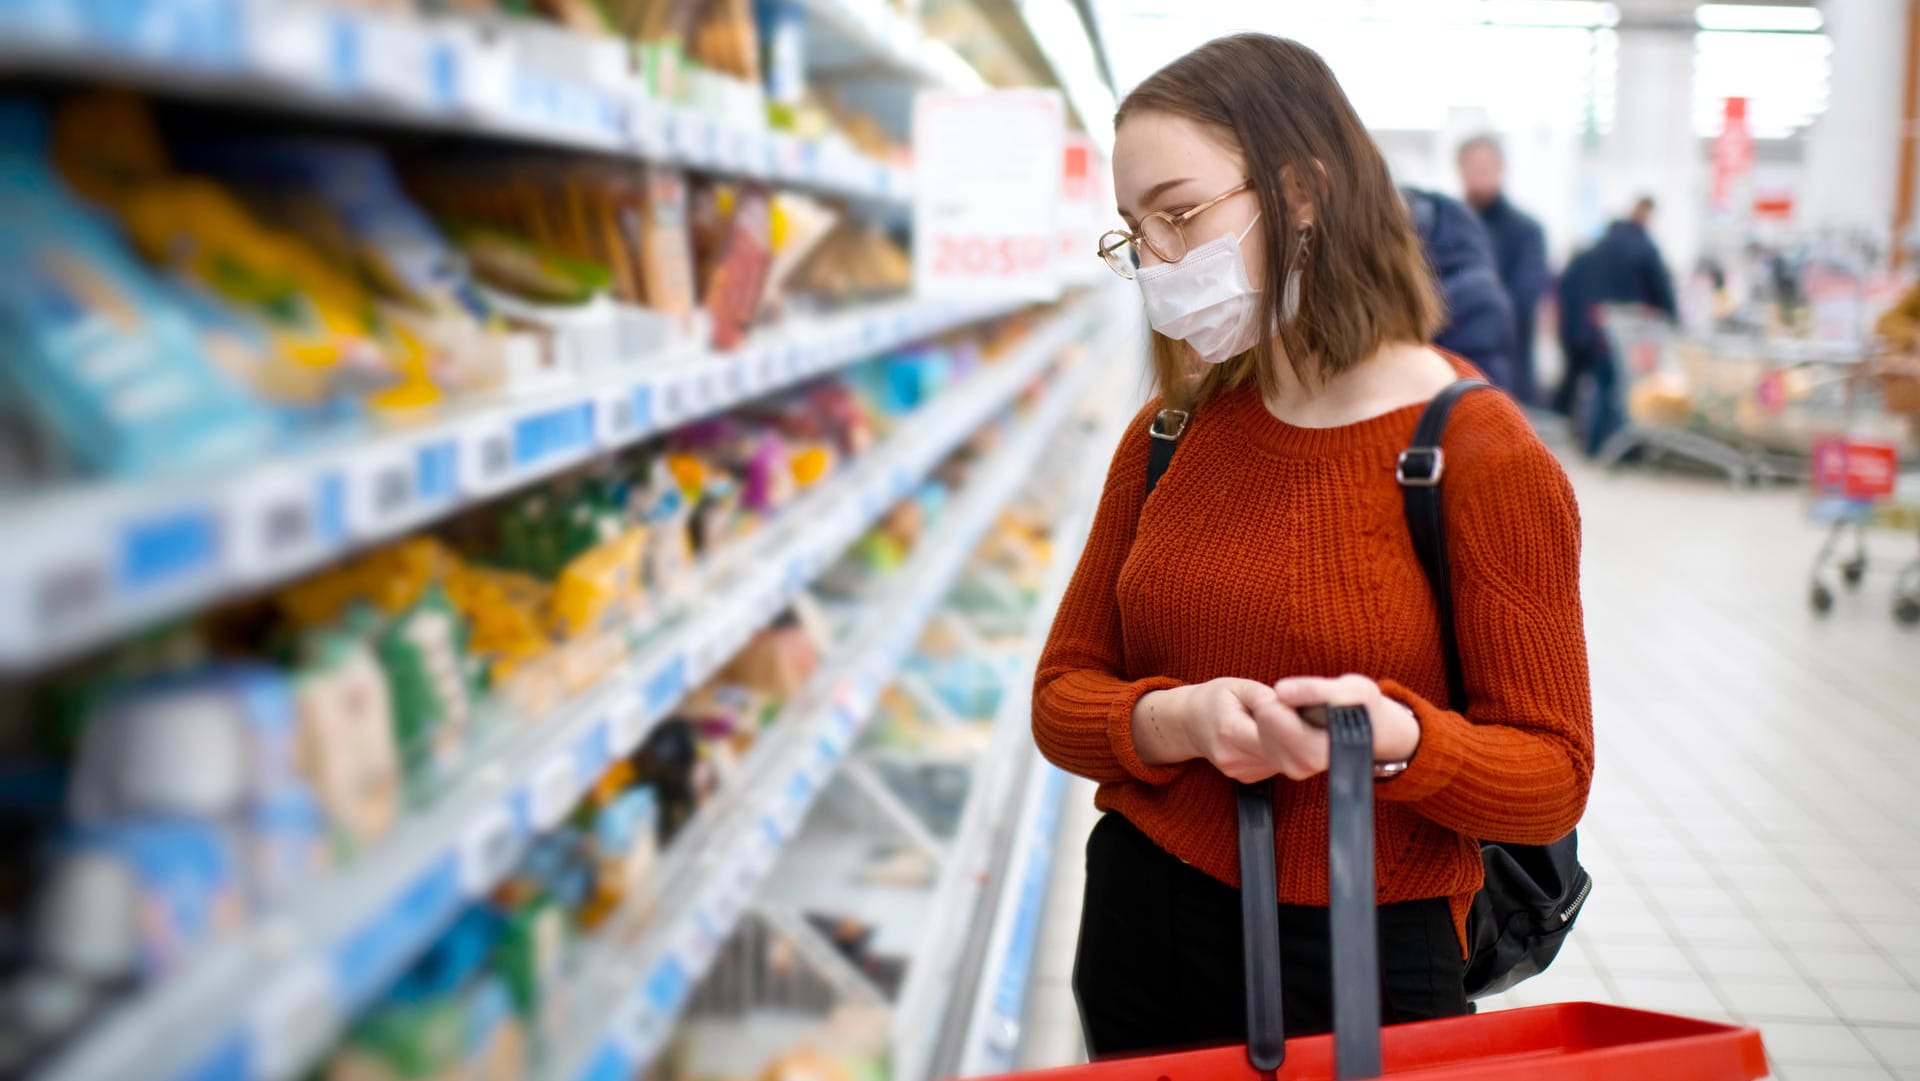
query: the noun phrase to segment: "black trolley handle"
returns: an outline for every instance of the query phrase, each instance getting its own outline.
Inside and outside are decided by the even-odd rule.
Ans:
[[[1364,707],[1342,706],[1326,710],[1331,745],[1329,775],[1329,864],[1335,1079],[1341,1081],[1380,1077],[1381,1069],[1379,973],[1373,849],[1373,758],[1370,719]],[[1237,796],[1249,1062],[1261,1075],[1272,1076],[1286,1058],[1281,1008],[1282,986],[1278,926],[1272,782],[1237,785]]]

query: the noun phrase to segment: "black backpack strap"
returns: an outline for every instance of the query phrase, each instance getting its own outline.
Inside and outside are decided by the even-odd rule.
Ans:
[[[1162,409],[1149,423],[1150,446],[1143,502],[1146,496],[1151,494],[1171,463],[1179,438],[1183,435],[1190,420],[1190,412],[1174,409]]]
[[[1395,476],[1402,489],[1407,522],[1418,557],[1434,595],[1448,690],[1449,708],[1459,712],[1466,707],[1466,691],[1454,620],[1454,608],[1441,494],[1445,463],[1442,440],[1451,412],[1464,395],[1490,385],[1479,379],[1462,379],[1445,388],[1429,402],[1418,421],[1411,445],[1399,455]]]

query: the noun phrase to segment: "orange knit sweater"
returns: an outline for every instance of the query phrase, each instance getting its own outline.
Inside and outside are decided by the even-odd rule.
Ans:
[[[1423,737],[1410,769],[1376,786],[1376,867],[1379,902],[1448,897],[1459,928],[1483,877],[1476,839],[1542,844],[1568,833],[1585,809],[1593,762],[1591,704],[1579,589],[1579,520],[1564,472],[1510,399],[1484,390],[1461,400],[1444,436],[1444,495],[1460,645],[1469,695],[1467,715],[1449,711],[1433,601],[1408,535],[1394,469],[1422,410],[1415,405],[1345,427],[1308,430],[1273,418],[1250,385],[1224,392],[1196,413],[1164,478],[1142,507],[1152,403],[1128,427],[1116,451],[1086,547],[1039,662],[1032,712],[1035,741],[1051,762],[1099,783],[1097,806],[1120,813],[1170,853],[1221,881],[1238,885],[1234,808],[1230,782],[1204,760],[1157,768],[1140,760],[1130,735],[1133,704],[1148,691],[1225,676],[1270,681],[1296,675],[1366,674],[1419,717]],[[1327,786],[1323,777],[1275,784],[1279,902],[1327,905]]]

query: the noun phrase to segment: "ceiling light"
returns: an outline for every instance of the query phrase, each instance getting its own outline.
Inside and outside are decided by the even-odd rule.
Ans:
[[[1710,31],[1771,32],[1811,33],[1820,31],[1824,25],[1822,13],[1816,8],[1810,6],[1716,3],[1707,3],[1696,7],[1695,18],[1699,28]]]

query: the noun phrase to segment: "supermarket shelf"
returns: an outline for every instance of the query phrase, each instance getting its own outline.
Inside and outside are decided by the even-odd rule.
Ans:
[[[973,925],[1003,846],[995,843],[1009,835],[1009,818],[1023,778],[1022,759],[1033,754],[1028,715],[1031,697],[1022,691],[1031,683],[1050,624],[1083,548],[1091,522],[1089,506],[1075,507],[1057,526],[1047,585],[1027,619],[1024,651],[994,719],[993,739],[980,766],[948,860],[942,874],[893,1019],[893,1078],[897,1081],[930,1081],[936,1074],[941,1035],[955,995],[963,992],[969,935],[955,931]],[[1098,493],[1098,485],[1086,486],[1087,500]]]
[[[844,661],[821,675],[808,698],[791,710],[755,750],[719,801],[702,811],[699,823],[676,841],[662,874],[661,896],[668,899],[631,950],[608,943],[584,951],[600,959],[595,969],[574,982],[586,1001],[605,1001],[611,1006],[575,1039],[562,1040],[547,1076],[571,1081],[623,1081],[640,1073],[662,1049],[685,1003],[790,839],[870,718],[880,694],[914,647],[917,629],[930,619],[1003,504],[1018,490],[1052,433],[1076,399],[1092,365],[1082,363],[1066,373],[1026,425],[968,484],[939,529],[892,579],[901,584],[860,622]]]
[[[899,206],[911,195],[910,172],[860,155],[842,140],[807,141],[770,131],[749,108],[744,122],[728,123],[704,112],[660,101],[632,74],[627,44],[527,20],[489,20],[453,15],[409,19],[317,0],[20,0],[0,5],[0,73],[56,76],[96,81],[106,78],[156,91],[307,113],[337,119],[643,158],[713,172],[762,178],[824,194]],[[888,47],[920,54],[926,39],[910,24],[885,40]]]
[[[975,70],[950,47],[926,37],[912,19],[895,11],[885,0],[804,0],[801,6],[807,13],[807,64],[813,72],[845,72],[868,76],[881,72],[892,73],[928,87],[957,90],[985,89],[986,83]]]
[[[1019,816],[1009,852],[995,862],[1000,878],[991,889],[996,898],[984,968],[975,984],[956,1076],[986,1076],[1012,1072],[1020,1041],[1032,962],[1052,876],[1060,810],[1067,787],[1067,775],[1028,748]]]
[[[366,544],[401,534],[512,489],[657,433],[913,341],[1016,309],[1013,303],[906,301],[769,328],[737,352],[642,360],[526,400],[457,412],[446,419],[226,471],[168,482],[111,482],[0,503],[9,524],[13,557],[0,567],[0,671],[45,664],[153,622],[314,569]]]
[[[384,989],[471,899],[482,895],[507,873],[533,835],[558,823],[612,758],[630,752],[689,690],[699,685],[916,483],[1052,364],[1061,349],[1081,336],[1097,309],[1083,302],[1040,326],[1020,349],[896,427],[897,432],[725,561],[738,571],[700,589],[699,607],[657,639],[653,647],[542,722],[496,717],[504,736],[477,756],[482,760],[428,811],[411,818],[371,856],[305,891],[288,911],[275,915],[94,1027],[85,1040],[41,1074],[43,1081],[96,1081],[154,1077],[193,1081],[296,1077],[328,1047],[346,1021]]]

